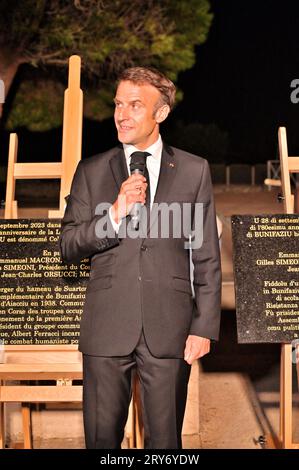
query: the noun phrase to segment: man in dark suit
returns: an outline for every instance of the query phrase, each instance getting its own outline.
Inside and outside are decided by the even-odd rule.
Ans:
[[[131,396],[132,373],[136,370],[140,380],[146,448],[180,448],[182,428],[191,363],[209,352],[211,339],[217,341],[219,330],[221,281],[219,251],[214,204],[208,164],[204,159],[165,145],[159,135],[159,126],[167,117],[175,101],[175,87],[171,81],[154,69],[137,67],[124,70],[119,79],[115,99],[115,122],[121,146],[80,162],[75,174],[63,221],[60,241],[62,257],[66,262],[78,261],[86,257],[91,257],[91,270],[82,320],[79,347],[83,354],[83,403],[86,444],[88,448],[119,448],[122,440]],[[180,218],[175,228],[171,221],[175,220],[174,211],[166,235],[162,233],[165,228],[165,210],[174,203]],[[190,210],[190,233],[201,242],[188,244],[189,236],[181,213],[186,205]],[[132,229],[130,212],[140,203],[143,210],[137,231]],[[142,159],[144,172],[130,174],[130,164],[138,164]],[[190,281],[190,257],[194,264],[193,286]],[[160,203],[165,209],[155,210]],[[178,234],[176,228],[184,229]]]

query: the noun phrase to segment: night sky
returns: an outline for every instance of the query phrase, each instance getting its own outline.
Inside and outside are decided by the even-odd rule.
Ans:
[[[215,16],[208,38],[205,44],[197,48],[197,61],[192,69],[180,75],[179,85],[184,90],[184,99],[175,112],[175,116],[187,122],[215,123],[230,135],[229,160],[243,162],[262,162],[277,157],[277,128],[282,125],[287,126],[289,149],[289,154],[299,154],[299,104],[292,104],[290,98],[291,90],[290,83],[295,78],[299,78],[299,2],[290,0],[284,1],[269,0],[251,1],[212,0],[211,5]]]

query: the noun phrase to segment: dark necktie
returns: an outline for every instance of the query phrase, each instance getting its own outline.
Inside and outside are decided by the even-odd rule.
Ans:
[[[150,208],[150,180],[146,162],[147,157],[151,155],[151,154],[147,152],[137,151],[136,151],[131,154],[131,161],[130,166],[137,168],[140,166],[140,171],[141,173],[143,169],[143,175],[146,179],[146,181],[148,185],[146,191],[146,201],[145,205],[147,208],[149,212]]]

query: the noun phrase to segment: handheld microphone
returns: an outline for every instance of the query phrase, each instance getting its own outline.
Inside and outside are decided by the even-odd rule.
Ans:
[[[132,153],[131,157],[130,170],[131,174],[140,174],[144,175],[145,172],[146,158],[148,154],[147,152],[137,152],[137,151]],[[134,230],[138,230],[141,217],[142,204],[140,202],[136,202],[133,206],[130,213],[131,215],[131,220],[132,226]]]

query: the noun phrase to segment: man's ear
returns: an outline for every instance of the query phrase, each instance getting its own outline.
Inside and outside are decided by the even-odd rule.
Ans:
[[[162,123],[167,117],[170,112],[170,108],[169,105],[165,104],[158,108],[158,109],[155,114],[155,119],[158,124]]]

